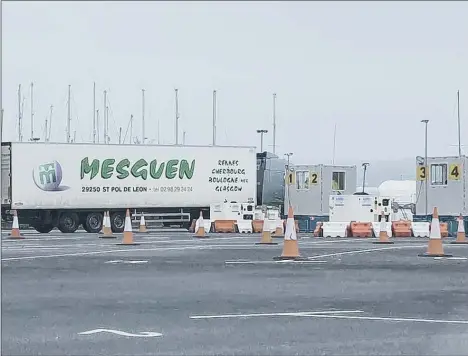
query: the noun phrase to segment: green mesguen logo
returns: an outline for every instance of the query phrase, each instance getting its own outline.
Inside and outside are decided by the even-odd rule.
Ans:
[[[119,179],[124,179],[131,176],[145,180],[149,178],[156,179],[160,179],[164,173],[164,178],[169,179],[173,179],[177,178],[182,179],[192,179],[195,168],[195,160],[190,161],[183,159],[172,159],[166,162],[159,162],[155,159],[148,163],[145,159],[140,159],[133,163],[128,159],[123,159],[116,163],[116,160],[111,158],[104,159],[102,162],[98,159],[93,159],[91,163],[88,157],[84,157],[81,162],[81,180],[88,174],[92,180],[99,174],[101,179],[109,179],[115,175]]]

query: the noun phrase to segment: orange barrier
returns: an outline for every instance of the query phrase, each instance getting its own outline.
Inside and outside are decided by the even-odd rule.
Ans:
[[[322,222],[318,222],[316,225],[314,232],[314,237],[321,237],[322,233],[322,224],[323,224]]]
[[[373,235],[372,223],[356,222],[352,222],[350,227],[351,231],[351,236],[354,237],[359,237],[366,238],[374,236]]]
[[[412,232],[411,221],[401,220],[397,221],[392,222],[392,232],[394,237],[412,237]]]
[[[448,237],[448,223],[440,223],[440,237]]]
[[[441,237],[444,238],[445,238],[449,236],[448,229],[448,223],[444,222],[442,222],[440,223]]]
[[[262,220],[253,220],[252,223],[252,229],[253,233],[261,233],[263,230],[264,221]]]
[[[215,220],[214,223],[214,231],[217,233],[235,233],[236,231],[236,220]]]

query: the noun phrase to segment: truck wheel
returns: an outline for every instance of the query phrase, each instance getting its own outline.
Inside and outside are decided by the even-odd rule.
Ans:
[[[54,225],[50,224],[46,224],[42,225],[37,225],[33,226],[36,231],[40,233],[48,233],[52,231],[54,229]]]
[[[115,212],[110,215],[110,217],[111,229],[113,233],[121,233],[124,231],[125,223],[125,212]]]
[[[78,229],[79,223],[79,218],[78,214],[71,212],[65,212],[60,215],[60,216],[58,224],[58,229],[63,233],[73,233]]]
[[[102,230],[103,220],[103,214],[99,213],[91,212],[93,213],[90,213],[86,216],[85,221],[83,225],[84,229],[89,233],[97,233]]]

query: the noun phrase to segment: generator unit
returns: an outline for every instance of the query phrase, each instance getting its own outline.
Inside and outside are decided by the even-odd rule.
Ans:
[[[393,198],[389,197],[364,195],[332,195],[329,199],[329,222],[349,222],[353,221],[360,222],[381,222],[383,212],[385,216],[385,221],[390,222],[394,220],[394,214],[392,208],[393,202]]]
[[[210,218],[212,221],[219,220],[253,220],[254,216],[255,204],[251,203],[224,202],[222,203],[214,203],[210,205]]]

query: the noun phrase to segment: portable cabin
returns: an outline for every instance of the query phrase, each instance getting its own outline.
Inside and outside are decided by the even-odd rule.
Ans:
[[[293,207],[295,217],[299,222],[299,231],[313,231],[317,221],[327,221],[329,212],[329,199],[330,195],[349,195],[355,193],[357,182],[357,166],[340,166],[319,164],[317,165],[291,165],[286,175],[286,181],[284,205],[284,215],[287,215],[288,203]]]
[[[415,220],[427,220],[431,218],[434,207],[437,207],[441,222],[449,222],[449,233],[454,234],[457,228],[457,219],[461,213],[465,218],[465,226],[468,227],[468,156],[457,157],[428,157],[426,166],[423,157],[416,157],[416,178],[417,182],[416,191],[416,213],[413,218]],[[426,203],[426,183],[427,185],[427,206]]]

